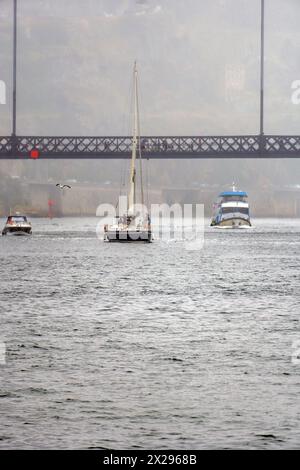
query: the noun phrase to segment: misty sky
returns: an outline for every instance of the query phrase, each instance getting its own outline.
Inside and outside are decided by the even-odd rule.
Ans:
[[[131,73],[133,62],[137,58],[140,75],[142,134],[234,134],[257,133],[259,124],[259,80],[260,0],[138,0],[19,0],[18,77],[18,134],[45,135],[80,135],[130,134],[129,118]],[[265,133],[299,133],[300,107],[291,102],[291,83],[300,78],[300,0],[266,0],[266,106]],[[0,135],[11,133],[12,0],[0,0],[0,79],[7,83],[8,90],[7,105],[0,105]]]

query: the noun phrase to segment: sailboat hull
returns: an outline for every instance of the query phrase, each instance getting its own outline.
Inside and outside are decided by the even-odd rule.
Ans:
[[[105,234],[104,240],[110,242],[143,242],[150,243],[152,240],[152,235],[151,231],[147,230],[134,231],[132,230],[115,230],[109,229]]]

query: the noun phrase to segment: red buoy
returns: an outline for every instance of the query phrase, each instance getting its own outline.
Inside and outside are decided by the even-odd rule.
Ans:
[[[53,217],[52,207],[55,205],[55,201],[51,199],[48,199],[48,216],[51,220]]]

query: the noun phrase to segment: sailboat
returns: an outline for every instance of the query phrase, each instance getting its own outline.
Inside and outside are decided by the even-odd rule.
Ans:
[[[133,127],[132,148],[129,187],[129,192],[127,198],[127,210],[122,214],[117,216],[115,222],[111,225],[104,225],[104,240],[111,242],[151,242],[152,238],[151,219],[147,208],[144,203],[144,195],[142,175],[142,164],[139,115],[138,86],[138,75],[136,61],[134,67],[134,112]],[[140,169],[139,173],[140,178],[141,196],[140,204],[137,204],[136,198],[137,194],[136,188],[137,176],[136,166],[137,154],[140,160]]]

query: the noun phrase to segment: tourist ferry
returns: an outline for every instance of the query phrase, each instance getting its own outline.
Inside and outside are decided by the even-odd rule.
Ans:
[[[12,215],[8,216],[5,226],[2,232],[2,236],[9,235],[31,235],[32,233],[32,227],[30,222],[28,222],[27,218],[28,217],[17,214],[16,215]]]
[[[211,226],[219,228],[246,228],[251,227],[250,214],[249,209],[248,196],[246,192],[237,190],[234,183],[231,191],[225,191],[220,194],[217,201],[214,205],[214,211]]]

